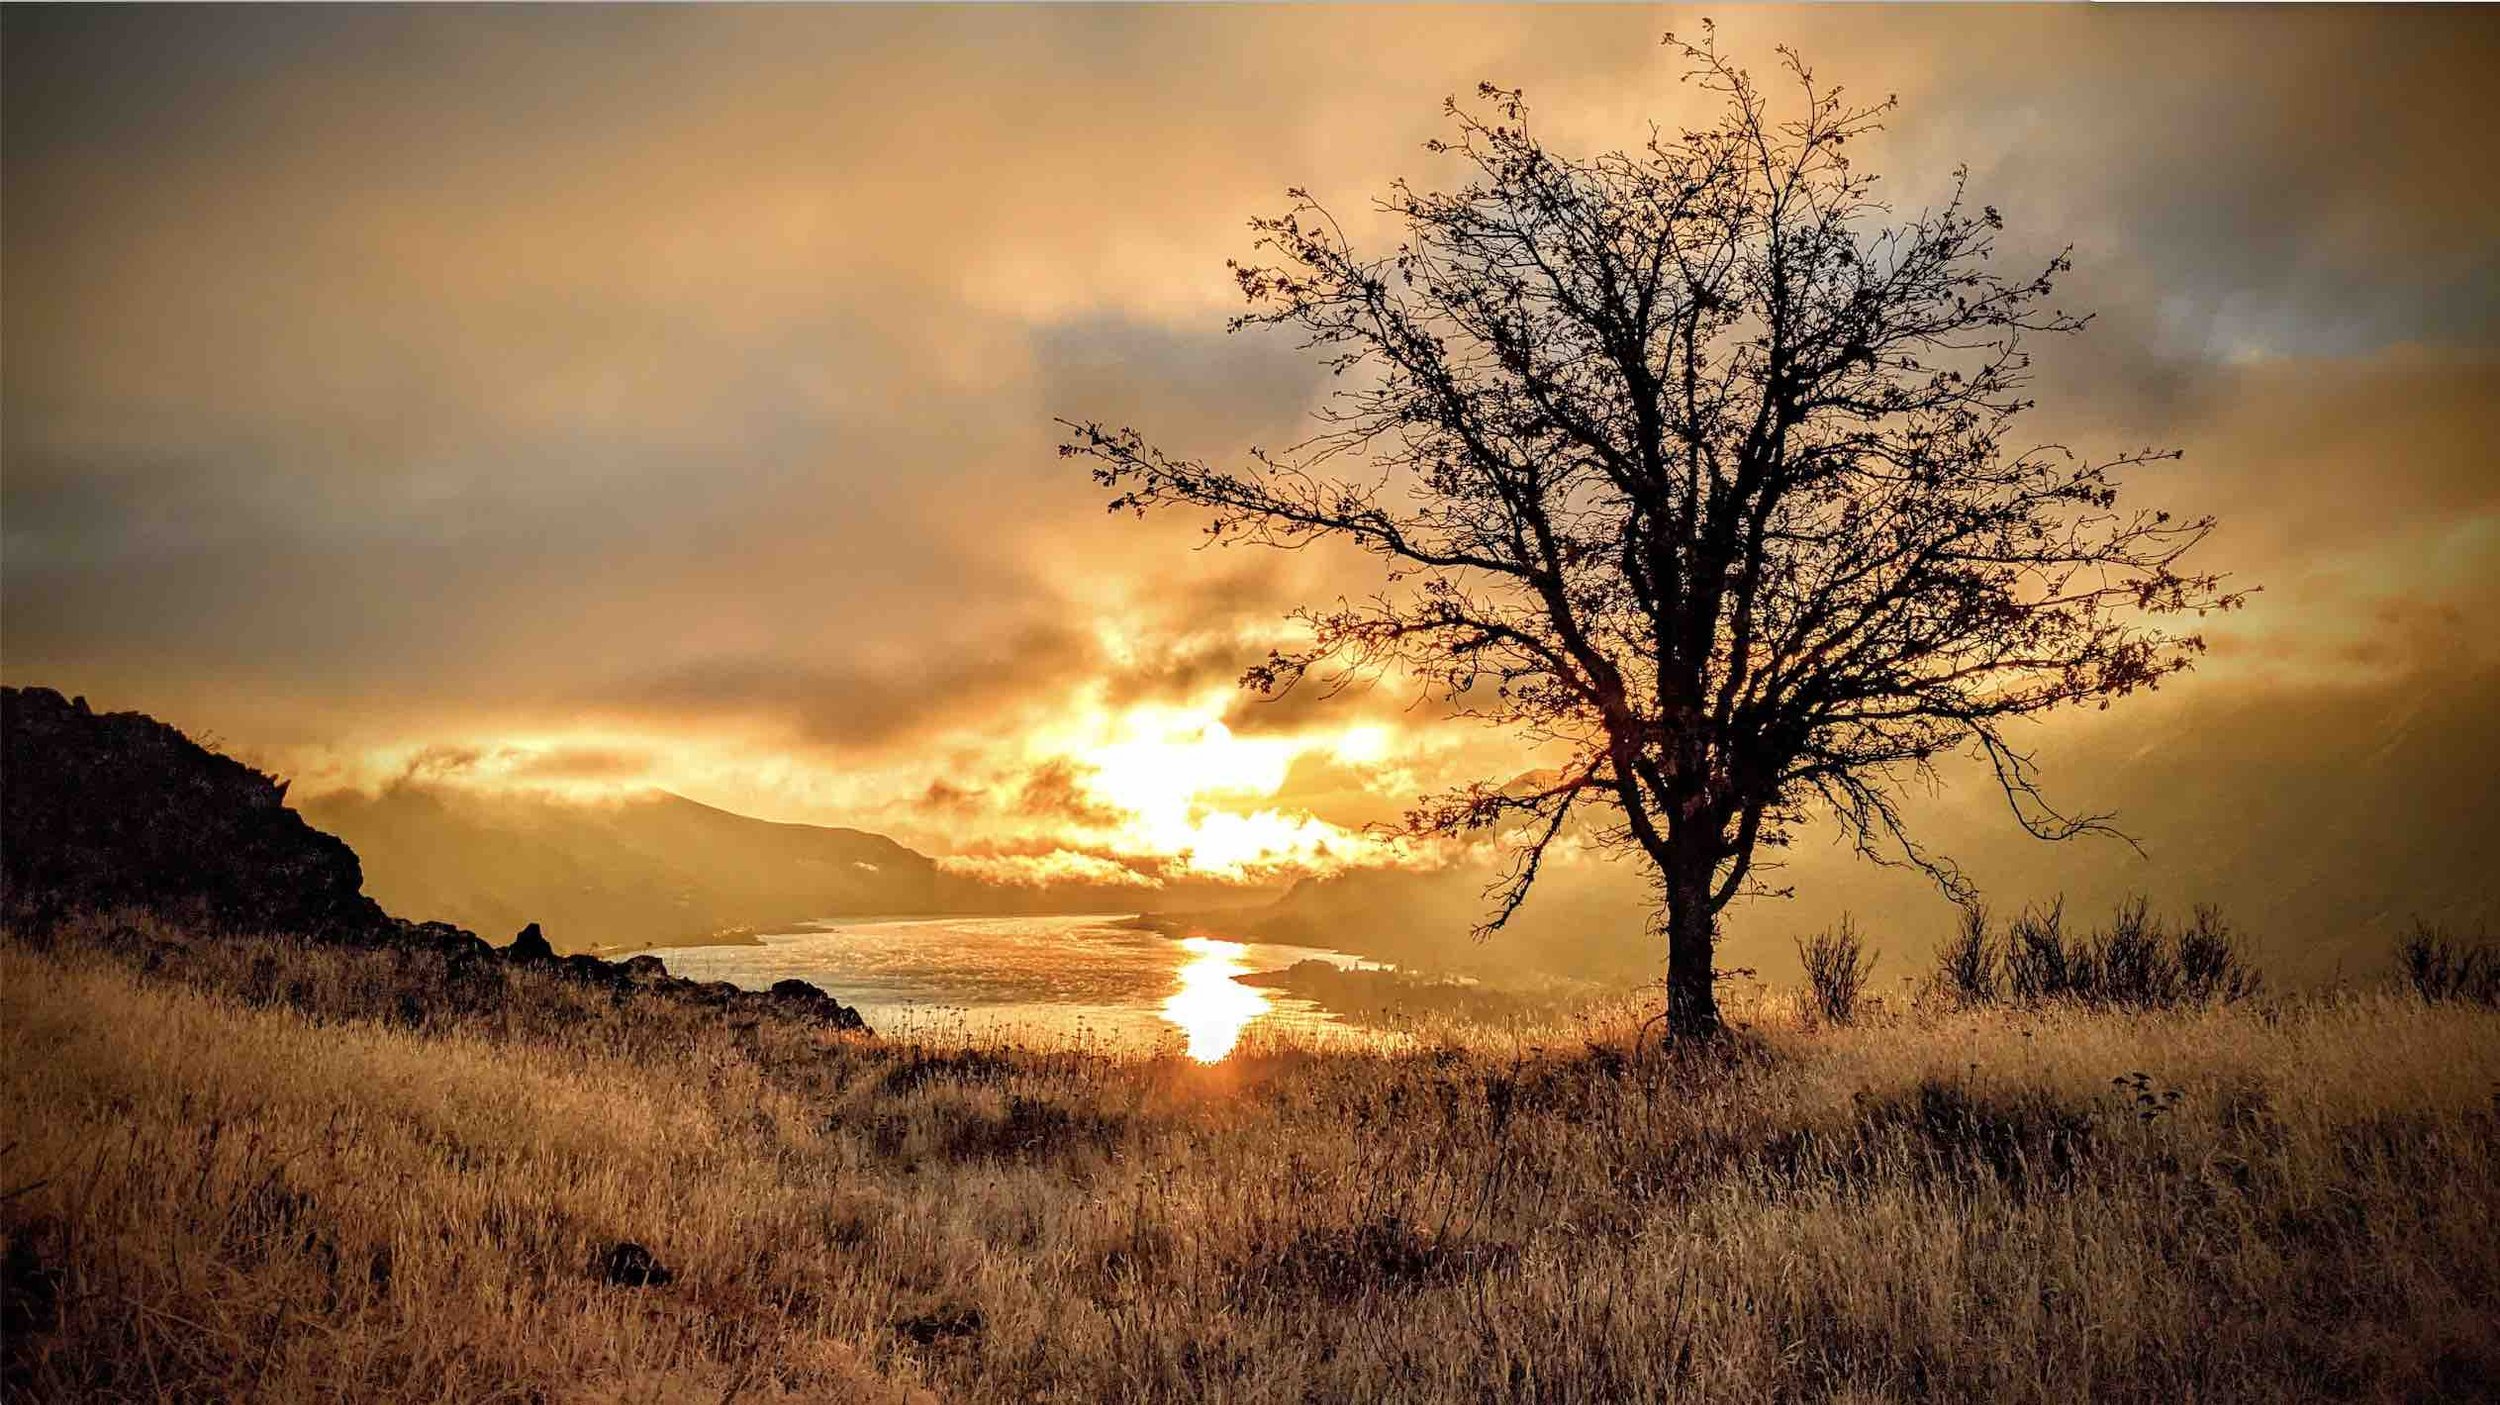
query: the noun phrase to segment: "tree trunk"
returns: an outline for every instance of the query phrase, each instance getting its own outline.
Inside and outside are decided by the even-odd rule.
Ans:
[[[1667,988],[1668,1022],[1671,1033],[1677,1038],[1703,1038],[1718,1034],[1722,1026],[1715,994],[1715,917],[1709,899],[1711,864],[1678,866],[1688,871],[1670,872],[1666,886],[1668,951]]]

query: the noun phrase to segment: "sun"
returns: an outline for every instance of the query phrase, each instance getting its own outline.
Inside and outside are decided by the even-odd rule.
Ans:
[[[1226,697],[1219,695],[1185,705],[1146,704],[1107,717],[1092,743],[1070,749],[1085,793],[1120,818],[1099,839],[1115,850],[1172,862],[1200,875],[1241,879],[1279,870],[1331,868],[1377,854],[1379,841],[1311,814],[1279,798],[1297,760],[1313,752],[1377,757],[1387,744],[1376,728],[1356,729],[1344,735],[1239,735],[1221,719]]]
[[[1161,838],[1176,839],[1189,832],[1191,810],[1204,804],[1273,798],[1281,787],[1299,748],[1290,740],[1278,738],[1242,739],[1219,719],[1151,715],[1163,709],[1138,709],[1122,720],[1123,737],[1082,755],[1087,789],[1102,801],[1134,814],[1143,828]]]

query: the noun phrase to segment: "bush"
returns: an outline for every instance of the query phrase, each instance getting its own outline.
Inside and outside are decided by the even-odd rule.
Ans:
[[[2212,904],[2200,904],[2194,909],[2190,925],[2177,937],[2177,952],[2185,1001],[2196,1004],[2231,1003],[2256,995],[2262,987],[2262,977],[2237,936]]]
[[[1834,1025],[1852,1024],[1866,984],[1875,963],[1873,957],[1867,954],[1853,920],[1845,914],[1836,926],[1796,942],[1808,981],[1812,1008],[1822,1019]]]
[[[2087,934],[2069,934],[2064,925],[2063,900],[2026,910],[2010,922],[2001,941],[1990,934],[1984,909],[1968,908],[1956,933],[1939,949],[1934,984],[1966,1006],[1991,1004],[2002,996],[2027,1005],[2066,999],[2090,1005],[2145,1010],[2230,1003],[2250,997],[2262,990],[2262,977],[2236,934],[2213,906],[2198,906],[2186,926],[2174,929],[2150,913],[2147,901],[2139,896],[2120,904],[2107,927]]]
[[[2028,908],[2011,922],[2007,936],[2005,958],[2007,991],[2015,1000],[2030,1003],[2065,997],[2090,984],[2088,973],[2078,969],[2089,964],[2089,953],[2080,942],[2070,942],[2063,932],[2063,897],[2046,908]]]
[[[2413,991],[2427,1003],[2463,1001],[2489,1006],[2500,1005],[2500,953],[2486,937],[2469,944],[2428,923],[2417,920],[2398,950],[2400,970]]]
[[[2000,993],[2001,950],[1990,932],[1987,908],[1975,902],[1965,907],[1955,934],[1940,948],[1937,958],[1936,985],[1951,998],[1965,1006],[1980,1006],[1995,1003]]]
[[[2156,1008],[2179,1004],[2182,966],[2162,925],[2150,915],[2147,899],[2139,895],[2118,905],[2108,929],[2094,934],[2088,966],[2091,994],[2103,1003],[2139,1008]]]

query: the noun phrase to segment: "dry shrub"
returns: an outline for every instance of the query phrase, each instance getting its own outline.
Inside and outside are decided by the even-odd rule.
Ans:
[[[2456,938],[2438,927],[2417,920],[2398,948],[2399,971],[2408,987],[2427,1003],[2462,1001],[2487,1006],[2500,1005],[2500,951],[2486,937],[2469,943]]]
[[[1934,985],[1954,1002],[1967,1008],[1995,1003],[2001,994],[2000,973],[2003,962],[2003,950],[1991,932],[1985,906],[1975,903],[1963,907],[1955,932],[1938,950]]]
[[[2025,910],[2009,922],[2001,939],[1990,932],[1984,908],[1966,908],[1955,934],[1940,947],[1931,984],[1961,1006],[1987,1005],[2003,998],[2026,1004],[2067,1001],[2093,1006],[2145,1011],[2234,1003],[2258,995],[2264,983],[2243,942],[2214,907],[2199,905],[2186,924],[2175,927],[2150,913],[2148,901],[2139,895],[2119,904],[2107,926],[2087,934],[2067,931],[2063,899]]]
[[[2236,932],[2227,925],[2216,906],[2201,903],[2194,909],[2188,926],[2175,935],[2175,950],[2182,1002],[2195,1005],[2238,1002],[2258,995],[2264,982]]]
[[[2017,915],[2008,926],[2005,955],[2007,992],[2016,1001],[2036,1002],[2073,996],[2088,985],[2089,951],[2082,943],[2070,940],[2064,930],[2064,904],[2062,896],[2045,908],[2030,908]]]
[[[1853,919],[1845,913],[1835,926],[1797,941],[1797,948],[1807,979],[1811,1008],[1826,1023],[1843,1026],[1853,1023],[1876,960],[1867,953]]]

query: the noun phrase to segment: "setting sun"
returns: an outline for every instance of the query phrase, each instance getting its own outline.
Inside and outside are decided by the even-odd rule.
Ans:
[[[1178,843],[1186,838],[1191,810],[1216,801],[1257,801],[1276,794],[1299,747],[1284,739],[1237,739],[1222,721],[1206,717],[1198,709],[1158,708],[1136,709],[1116,723],[1117,739],[1078,756],[1087,771],[1084,787],[1099,798],[1134,815],[1140,832],[1158,841]]]
[[[1198,720],[1183,712],[1131,719],[1132,737],[1085,754],[1087,789],[1126,815],[1118,837],[1141,852],[1176,858],[1204,874],[1238,876],[1260,868],[1312,868],[1382,847],[1375,842],[1313,817],[1270,806],[1296,757],[1310,747],[1297,739],[1236,737],[1221,720]]]
[[[1066,718],[1036,745],[1033,767],[1063,767],[1075,800],[1046,836],[1074,856],[1074,845],[1200,877],[1239,881],[1285,874],[1325,873],[1356,865],[1394,862],[1402,852],[1389,841],[1319,817],[1284,793],[1297,764],[1310,757],[1342,761],[1383,756],[1389,745],[1385,730],[1374,725],[1292,734],[1238,735],[1222,718],[1233,696],[1228,688],[1182,703],[1141,705]],[[1068,864],[1048,854],[1022,860],[1028,866],[1066,872]]]

